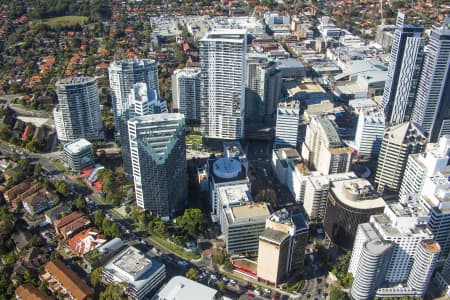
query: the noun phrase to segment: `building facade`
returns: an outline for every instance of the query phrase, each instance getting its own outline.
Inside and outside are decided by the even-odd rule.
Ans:
[[[386,120],[389,125],[396,125],[410,120],[416,95],[416,90],[423,58],[424,39],[422,36],[424,30],[423,26],[405,24],[405,13],[399,12],[397,16],[396,27],[392,47],[387,78],[384,91],[382,103]]]
[[[378,156],[380,150],[382,139],[384,134],[385,126],[385,119],[383,114],[377,111],[372,111],[366,112],[362,109],[359,114],[357,126],[355,136],[355,145],[359,156],[363,156],[369,159]]]
[[[421,208],[418,202],[393,202],[386,205],[384,214],[370,216],[370,221],[359,225],[356,236],[348,272],[353,274],[354,280],[350,293],[353,299],[369,299],[364,297],[368,295],[380,297],[400,297],[404,296],[415,297],[422,297],[426,291],[440,251],[440,246],[433,238],[431,231],[426,226],[428,219],[426,211]],[[378,250],[374,249],[367,249],[368,243],[378,244]],[[375,269],[373,262],[378,262],[379,268]],[[369,273],[371,267],[373,272]],[[372,256],[367,259],[367,255]]]
[[[346,145],[338,133],[334,124],[326,117],[313,117],[307,128],[306,133],[305,140],[302,147],[302,156],[310,168],[318,171],[325,175],[330,174],[349,172],[353,150]]]
[[[133,87],[133,85],[139,82],[142,82],[146,84],[148,88],[156,90],[159,95],[158,69],[156,60],[147,59],[129,59],[125,60],[113,61],[109,67],[109,77],[115,125],[116,133],[120,139],[120,125],[119,118],[122,114],[124,103],[126,108],[126,104],[128,100],[128,96]]]
[[[257,275],[258,279],[273,284],[278,285],[281,281],[285,280],[290,273],[294,271],[302,271],[304,262],[305,250],[309,234],[309,227],[303,215],[299,214],[291,215],[286,209],[282,209],[273,213],[266,221],[265,229],[259,237],[258,259],[257,268]]]
[[[131,157],[136,198],[137,205],[142,208],[160,216],[164,218],[172,216],[177,212],[182,211],[186,204],[187,194],[185,128],[184,118],[182,114],[176,113],[163,113],[161,114],[138,116],[133,118],[128,121]]]
[[[218,30],[207,33],[200,41],[200,61],[201,67],[200,84],[201,98],[200,96],[201,123],[202,135],[208,138],[236,140],[242,138],[244,129],[245,101],[245,64],[246,42],[247,35],[245,30],[237,29],[229,29],[227,30]]]
[[[165,265],[149,257],[133,246],[128,246],[111,259],[103,268],[103,274],[104,280],[108,283],[124,283],[126,287],[125,291],[131,299],[136,300],[146,299],[145,297],[152,291],[153,291],[162,284],[166,277],[166,272]]]
[[[258,250],[258,240],[259,236],[264,230],[266,218],[271,214],[267,204],[263,202],[254,203],[247,184],[240,185],[226,186],[219,187],[217,191],[218,197],[218,201],[220,208],[219,217],[219,221],[226,246],[226,249],[229,254],[233,254],[256,253]]]
[[[450,17],[446,17],[442,29],[435,29],[431,30],[419,82],[418,83],[416,100],[412,118],[413,121],[422,126],[429,135],[430,141],[435,142],[443,135],[450,134],[450,43]]]
[[[142,116],[163,113],[168,113],[166,101],[159,98],[157,90],[148,87],[146,83],[142,82],[138,83],[134,84],[129,92],[127,100],[122,103],[122,109],[121,113],[117,118],[117,125],[119,128],[118,134],[119,132],[121,143],[121,153],[125,174],[128,178],[132,178],[132,167],[129,136],[128,131],[128,120],[136,116]]]
[[[88,140],[101,140],[104,138],[103,129],[103,125],[101,117],[99,100],[96,79],[88,77],[72,77],[60,80],[56,84],[56,92],[58,96],[58,106],[54,109],[53,113],[58,139],[63,142],[70,142],[80,138],[84,138]]]
[[[277,102],[281,96],[281,71],[278,70],[276,62],[268,59],[265,55],[253,54],[248,54],[246,60],[246,78],[245,82],[246,88],[246,101],[245,116],[247,120],[258,121],[265,121],[265,119],[273,118],[277,106]]]
[[[84,170],[91,168],[93,168],[95,163],[94,158],[93,148],[91,143],[85,139],[79,139],[68,143],[64,145],[65,162],[74,173],[79,174]]]
[[[299,101],[292,100],[294,101],[288,101],[282,102],[278,104],[277,113],[276,125],[274,146],[275,148],[284,147],[291,147],[296,148],[298,143],[298,137],[300,121],[300,105]]]
[[[331,242],[340,246],[346,249],[351,249],[354,241],[358,225],[369,221],[371,215],[383,212],[385,204],[384,199],[378,194],[370,183],[365,179],[358,178],[332,182],[329,192],[323,221],[323,225],[326,237]]]
[[[185,115],[186,120],[198,123],[200,120],[200,68],[189,67],[187,68],[175,70],[172,76],[172,88],[173,110],[175,112],[181,113]]]
[[[375,183],[379,192],[387,192],[398,193],[408,157],[408,155],[422,152],[425,148],[427,139],[423,132],[423,130],[415,124],[410,122],[405,123],[390,127],[385,130],[381,146],[375,178]]]

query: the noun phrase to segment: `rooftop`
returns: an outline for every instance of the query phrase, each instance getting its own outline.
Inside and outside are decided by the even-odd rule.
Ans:
[[[379,256],[384,254],[385,252],[391,248],[391,244],[383,242],[381,240],[375,239],[377,240],[371,240],[365,244],[365,248],[373,255]]]
[[[332,122],[329,118],[325,117],[318,117],[316,119],[319,124],[326,135],[329,145],[330,148],[345,147],[345,145]]]
[[[145,122],[152,122],[173,121],[177,121],[181,119],[184,119],[184,115],[179,113],[163,113],[159,114],[156,114],[140,116],[137,116],[131,119],[129,122],[134,122],[138,123]]]
[[[193,299],[202,300],[214,300],[218,292],[214,289],[194,281],[182,276],[176,276],[171,278],[169,282],[153,297],[153,300],[189,300]]]
[[[57,86],[60,85],[66,86],[82,84],[86,83],[95,82],[96,80],[94,79],[96,78],[80,76],[82,77],[72,77],[66,78],[59,80],[56,84]]]
[[[92,144],[87,140],[83,138],[73,141],[68,143],[64,145],[64,149],[69,152],[72,153],[78,153],[85,150],[90,149],[92,149]]]
[[[83,300],[91,297],[94,295],[94,291],[71,269],[64,264],[61,260],[55,260],[48,262],[45,266],[45,270],[53,275],[64,288],[67,291],[77,300]]]
[[[250,191],[249,184],[239,184],[237,185],[219,187],[217,191],[221,201],[222,205],[235,205],[241,203],[247,203],[253,201]]]
[[[260,235],[260,240],[267,240],[274,243],[279,244],[281,244],[289,235],[289,233],[277,230],[270,228],[266,228]]]
[[[435,241],[433,240],[423,240],[422,239],[421,244],[428,252],[438,254],[436,253],[440,253],[441,249],[440,245]]]
[[[241,220],[239,219],[254,218],[258,218],[262,217],[266,218],[270,215],[270,211],[268,207],[267,203],[261,202],[257,202],[259,203],[251,203],[233,207],[231,208],[231,212],[234,217],[235,222]]]
[[[105,271],[112,274],[118,280],[133,285],[138,290],[146,284],[151,279],[152,275],[160,269],[165,267],[161,263],[156,260],[151,258],[139,250],[131,246],[129,246],[111,259],[104,267]]]
[[[421,143],[426,144],[427,139],[424,134],[424,130],[418,125],[411,122],[406,122],[401,124],[394,126],[386,128],[385,133],[385,138],[390,138],[388,139],[399,144]]]
[[[15,290],[16,297],[18,297],[18,299],[29,300],[50,300],[55,299],[52,297],[47,295],[46,293],[35,287],[30,283],[26,283],[21,285]]]
[[[349,179],[340,181],[333,182],[331,190],[337,199],[341,202],[350,207],[363,210],[368,209],[383,208],[385,205],[385,201],[375,190],[368,180],[363,178],[357,178],[353,179]]]

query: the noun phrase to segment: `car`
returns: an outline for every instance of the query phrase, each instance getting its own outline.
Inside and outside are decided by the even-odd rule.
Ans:
[[[256,296],[251,292],[247,292],[246,296],[250,298],[254,298]]]

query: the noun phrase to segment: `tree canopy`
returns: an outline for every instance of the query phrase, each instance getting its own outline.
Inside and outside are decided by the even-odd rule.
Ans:
[[[206,218],[200,209],[196,208],[189,208],[184,211],[183,215],[176,219],[176,223],[180,229],[189,234],[190,236],[195,237],[202,233],[204,233],[207,228],[208,223]]]

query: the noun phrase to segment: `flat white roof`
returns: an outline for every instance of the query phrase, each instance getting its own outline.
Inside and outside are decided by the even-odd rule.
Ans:
[[[190,300],[194,299],[199,300],[214,300],[218,290],[211,288],[182,276],[174,276],[151,300]]]
[[[64,149],[72,153],[77,153],[83,150],[87,147],[91,147],[92,145],[90,142],[83,138],[73,141],[68,143],[64,145]]]

